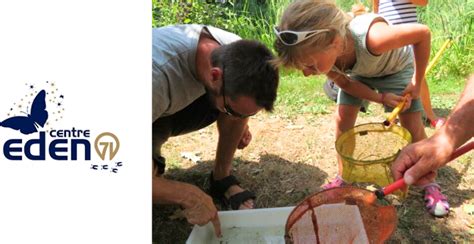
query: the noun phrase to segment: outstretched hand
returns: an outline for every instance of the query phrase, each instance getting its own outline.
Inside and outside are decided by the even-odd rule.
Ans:
[[[221,237],[221,229],[220,222],[216,208],[211,197],[202,191],[197,187],[192,185],[188,185],[182,194],[186,197],[181,205],[184,209],[183,212],[188,222],[192,224],[196,224],[201,226],[206,224],[212,222],[217,237]]]
[[[404,148],[400,153],[398,157],[392,165],[392,173],[395,180],[397,180],[403,177],[405,181],[408,185],[422,185],[427,184],[433,181],[436,175],[436,170],[447,162],[452,152],[452,150],[448,147],[439,138],[433,137],[410,145]]]

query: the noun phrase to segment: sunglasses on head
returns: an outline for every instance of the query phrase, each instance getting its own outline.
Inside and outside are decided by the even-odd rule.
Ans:
[[[288,46],[292,46],[304,41],[308,39],[313,36],[317,35],[317,34],[330,31],[330,29],[324,29],[309,31],[293,31],[287,30],[283,31],[279,31],[279,27],[275,26],[274,31],[277,36],[282,43]]]

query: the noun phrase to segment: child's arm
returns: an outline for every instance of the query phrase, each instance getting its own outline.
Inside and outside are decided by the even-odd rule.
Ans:
[[[410,93],[412,98],[418,98],[421,83],[423,79],[428,62],[430,53],[431,42],[431,33],[427,25],[417,24],[389,25],[385,22],[381,20],[372,24],[367,35],[367,41],[366,39],[367,48],[373,55],[379,55],[385,52],[408,45],[413,45],[415,68],[414,75],[412,80],[405,90],[403,94]]]
[[[398,105],[398,103],[402,101],[404,97],[391,93],[386,93],[382,94],[376,92],[364,84],[358,81],[354,80],[350,80],[348,77],[332,71],[327,74],[327,77],[334,81],[341,89],[353,96],[370,101],[386,105],[390,107],[394,107]]]

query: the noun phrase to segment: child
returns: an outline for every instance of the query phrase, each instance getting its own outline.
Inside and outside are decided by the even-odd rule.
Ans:
[[[417,14],[417,6],[425,6],[428,4],[428,0],[374,0],[374,12],[385,18],[389,23],[394,25],[410,23],[418,23]],[[429,90],[426,80],[423,80],[420,91],[421,99],[425,113],[426,113],[427,120],[432,127],[437,128],[441,127],[445,120],[442,118],[438,118],[432,109],[431,101],[430,97]]]
[[[338,105],[336,111],[336,138],[346,131],[354,126],[360,106],[363,99],[383,104],[388,111],[396,106],[403,98],[403,94],[410,94],[404,111],[400,116],[401,124],[410,131],[414,142],[427,138],[421,118],[422,105],[418,98],[419,94],[420,84],[424,76],[430,53],[430,31],[425,25],[415,24],[394,26],[389,24],[380,16],[373,14],[367,14],[352,18],[341,10],[330,0],[301,0],[290,4],[283,14],[280,25],[274,29],[277,36],[275,47],[279,57],[275,62],[276,64],[300,69],[305,76],[325,74],[341,88],[338,95]],[[436,216],[445,216],[449,211],[449,205],[446,198],[441,192],[439,186],[429,182],[419,182],[428,186],[431,190],[426,192],[425,199],[429,199],[426,205],[430,213]],[[344,183],[343,179],[339,176],[333,181],[324,188],[338,187]],[[339,169],[339,174],[342,172],[342,162],[338,157]]]

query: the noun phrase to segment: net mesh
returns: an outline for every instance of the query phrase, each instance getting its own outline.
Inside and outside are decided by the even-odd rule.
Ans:
[[[361,228],[365,230],[366,237],[370,243],[382,243],[389,238],[395,229],[397,222],[396,212],[394,206],[385,206],[378,203],[373,192],[363,189],[351,187],[342,187],[338,188],[334,188],[317,193],[310,196],[296,206],[289,216],[285,228],[285,239],[286,243],[324,243],[321,239],[321,235],[333,235],[334,238],[339,238],[340,235],[347,231],[346,228],[341,228],[339,233],[333,229],[330,233],[326,232],[319,232],[325,227],[320,224],[329,222],[325,219],[319,217],[330,218],[339,217],[347,221],[349,217],[342,214],[331,216],[333,217],[316,215],[316,208],[323,205],[340,203],[348,205],[353,205],[358,207],[363,224]],[[355,234],[345,233],[347,235],[354,235],[348,237],[351,241],[359,237]]]
[[[393,181],[391,176],[390,165],[396,158],[401,149],[410,143],[412,139],[410,133],[405,129],[397,125],[385,126],[381,123],[370,123],[359,125],[343,133],[336,141],[336,150],[342,159],[343,165],[343,169],[342,178],[347,182],[370,182],[382,187],[387,185]]]

